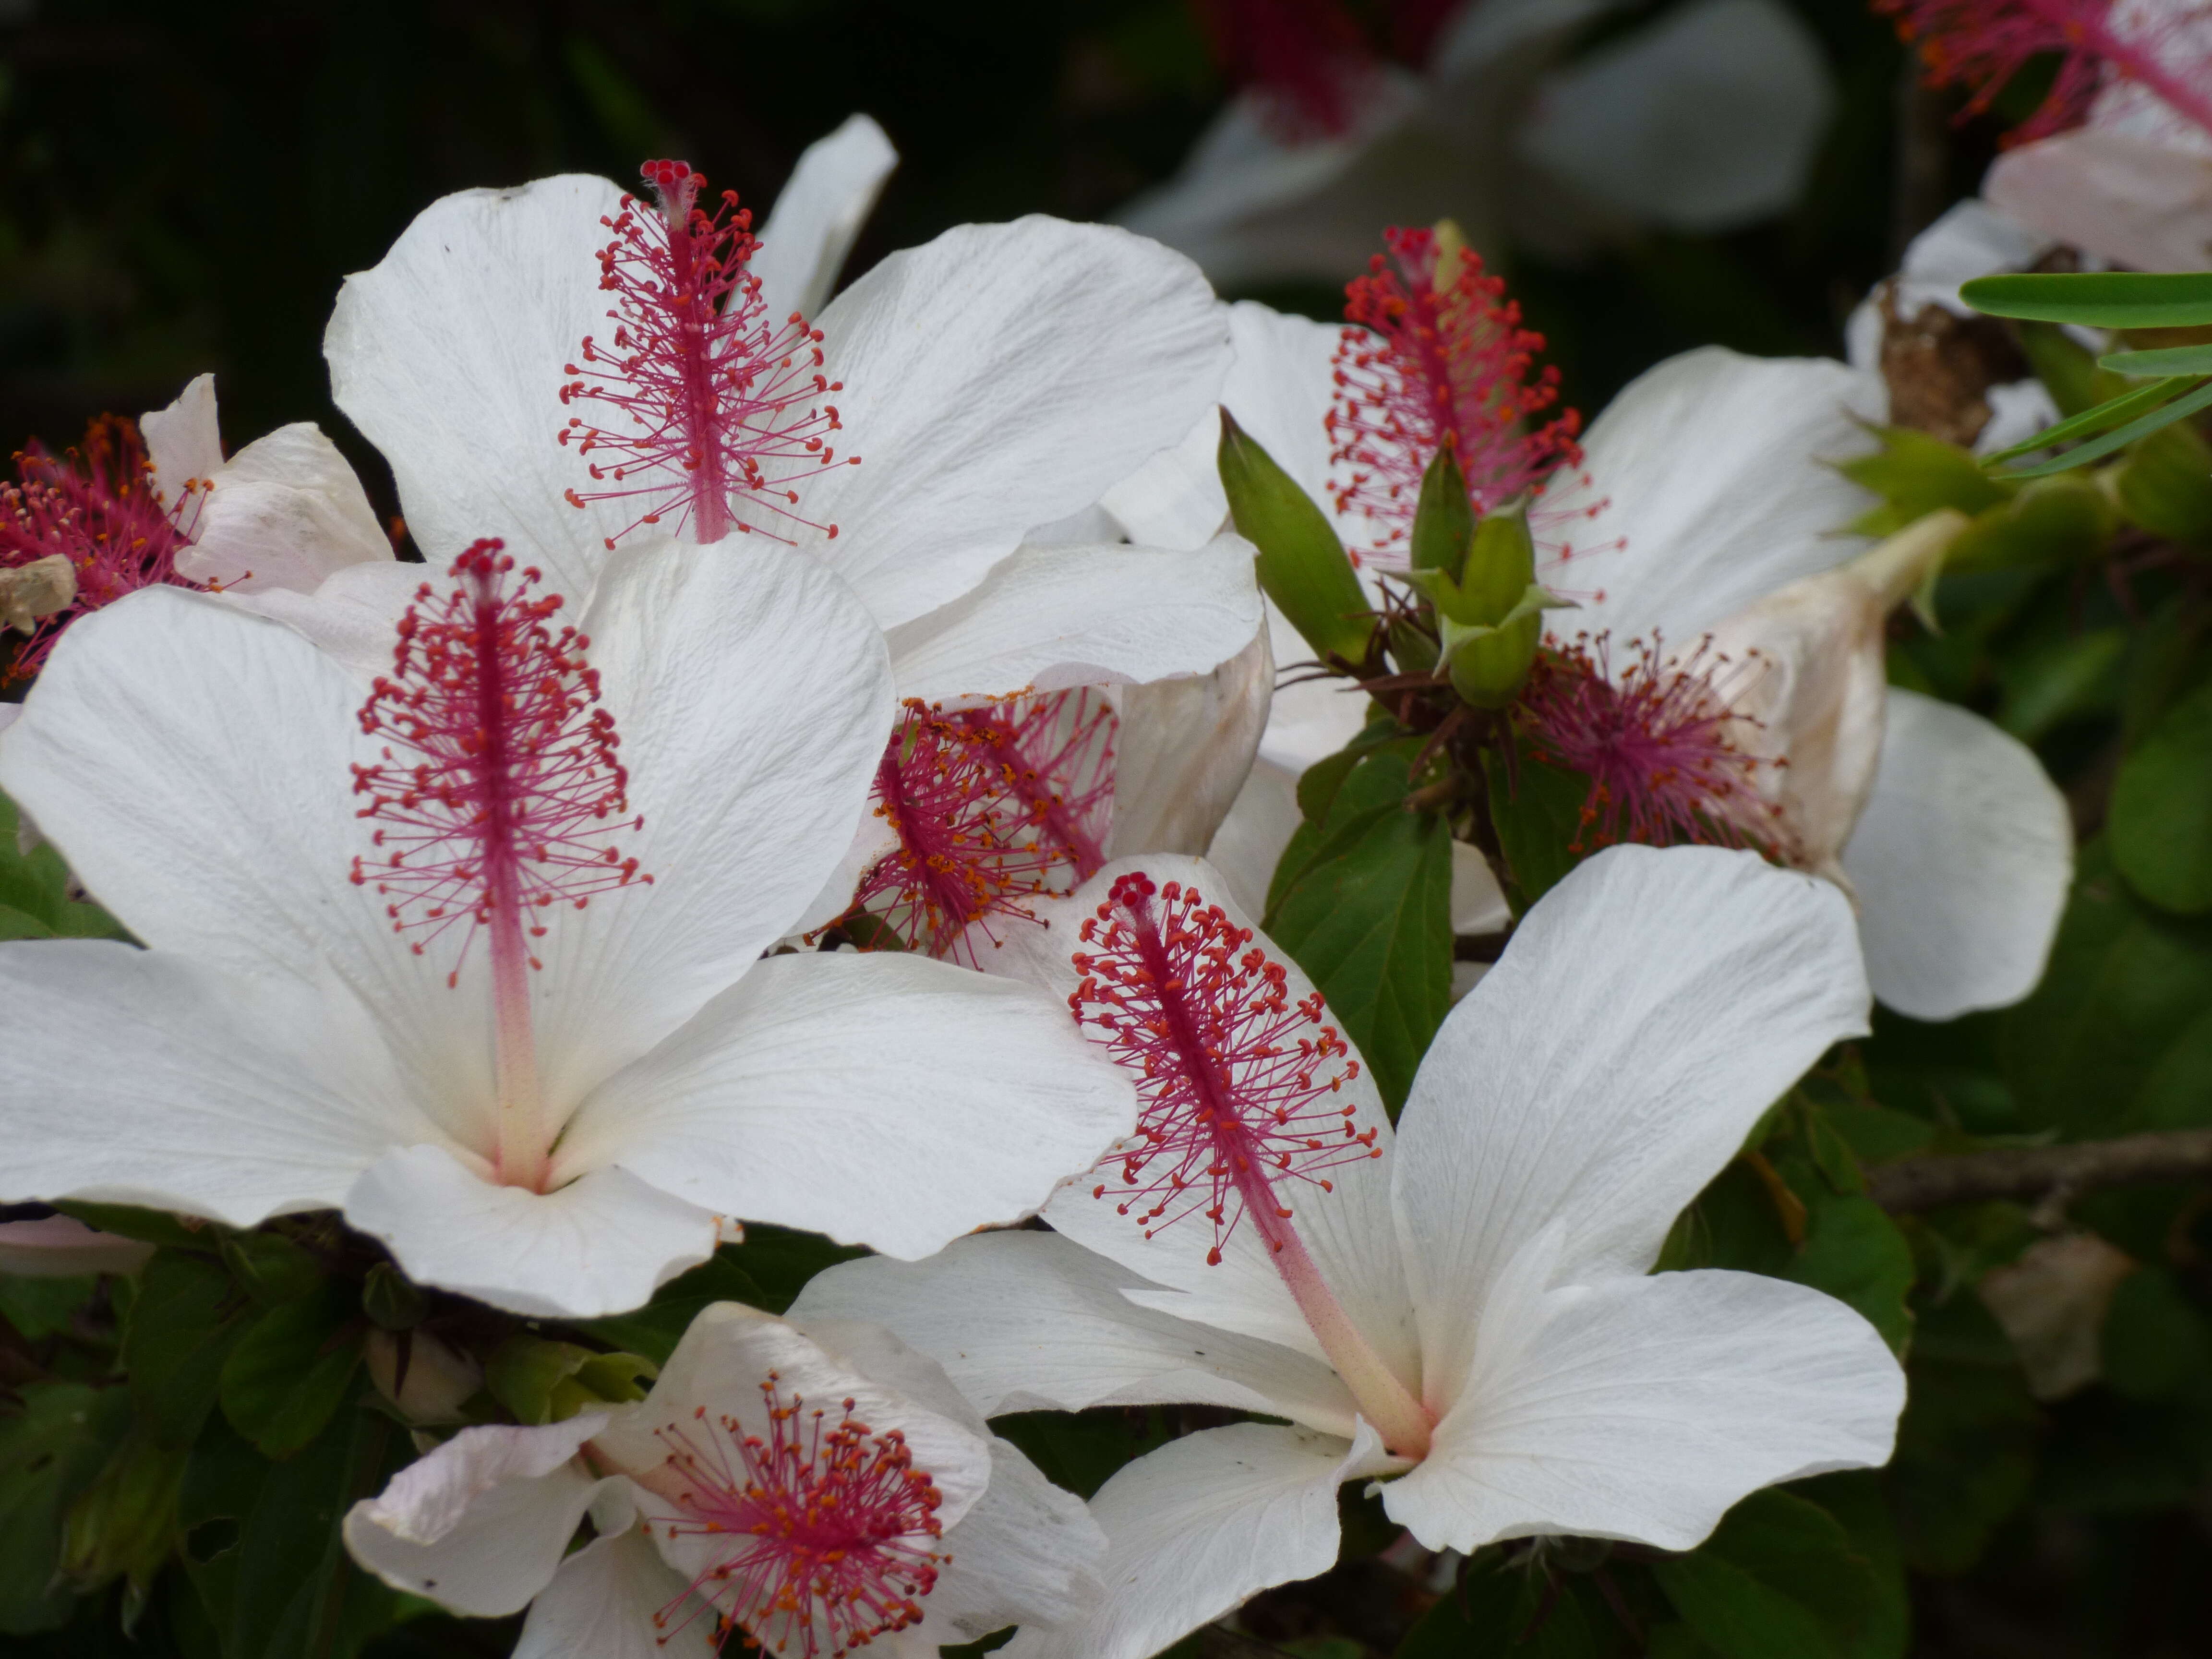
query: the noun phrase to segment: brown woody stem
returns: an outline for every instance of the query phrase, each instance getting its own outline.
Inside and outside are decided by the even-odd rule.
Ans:
[[[2147,1133],[2106,1140],[2033,1148],[2015,1148],[1911,1157],[1867,1170],[1868,1193],[1884,1208],[1893,1212],[1915,1212],[1951,1205],[2000,1199],[2034,1199],[2055,1191],[2078,1192],[2113,1186],[2186,1182],[2212,1177],[2212,1129]]]

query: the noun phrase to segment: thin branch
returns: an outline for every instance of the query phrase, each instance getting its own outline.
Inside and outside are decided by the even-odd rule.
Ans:
[[[1896,1212],[1915,1212],[1949,1205],[1999,1199],[2033,1199],[2055,1192],[2075,1193],[2113,1186],[2185,1182],[2212,1178],[2212,1129],[2148,1133],[2096,1142],[1911,1157],[1868,1170],[1869,1194],[1886,1209]]]

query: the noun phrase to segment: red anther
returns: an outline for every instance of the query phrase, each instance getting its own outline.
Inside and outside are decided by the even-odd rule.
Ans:
[[[1778,809],[1759,789],[1759,769],[1783,763],[1758,757],[1739,745],[1758,729],[1758,722],[1733,710],[1728,682],[1758,664],[1735,664],[1704,642],[1683,661],[1668,662],[1658,639],[1631,641],[1626,671],[1614,675],[1607,635],[1540,653],[1516,713],[1536,757],[1589,775],[1591,784],[1571,850],[1582,853],[1625,842],[1661,847],[1693,842],[1785,853]]]
[[[2033,141],[2081,123],[2100,89],[2118,81],[2134,81],[2187,119],[2212,132],[2212,45],[2206,13],[2156,5],[2121,6],[2113,0],[1875,0],[1875,9],[1894,17],[1900,38],[1917,47],[1932,85],[1960,85],[1972,91],[1960,118],[1980,113],[2031,60],[2048,55],[2059,58],[2058,70],[2045,97],[2028,119],[2006,137],[2008,144]]]
[[[14,568],[56,554],[69,558],[76,576],[77,594],[65,609],[40,619],[0,677],[0,684],[27,678],[38,672],[61,632],[76,618],[143,587],[162,585],[202,589],[174,570],[175,553],[190,543],[201,504],[203,481],[191,480],[174,505],[165,508],[154,486],[150,464],[135,422],[104,414],[90,422],[82,445],[58,458],[35,441],[15,456],[17,481],[0,487],[0,568]]]
[[[1343,135],[1355,122],[1359,98],[1376,75],[1378,64],[1358,22],[1340,0],[1196,0],[1216,58],[1234,85],[1253,87],[1261,97],[1264,117],[1279,137],[1293,143]]]
[[[748,264],[757,246],[750,216],[726,191],[712,215],[696,204],[706,177],[679,161],[659,160],[641,169],[659,206],[652,212],[627,197],[601,256],[601,288],[616,295],[609,343],[587,336],[559,394],[565,406],[595,402],[609,410],[603,427],[572,416],[555,439],[586,459],[589,477],[618,488],[565,493],[573,506],[605,499],[633,501],[638,516],[614,538],[666,521],[699,543],[756,529],[787,541],[806,531],[836,532],[796,512],[799,495],[788,487],[832,464],[821,434],[839,429],[836,410],[809,401],[832,386],[823,374],[822,336],[795,314],[783,325],[771,324]]]
[[[453,587],[441,596],[426,581],[398,624],[392,674],[377,678],[359,717],[364,732],[390,738],[379,764],[355,767],[355,792],[367,799],[356,816],[374,822],[375,857],[354,860],[354,877],[394,897],[387,909],[395,932],[423,929],[415,951],[459,922],[472,934],[504,902],[520,914],[563,899],[581,907],[591,895],[652,878],[608,844],[608,837],[642,823],[627,814],[626,781],[611,714],[599,708],[599,677],[583,658],[589,638],[571,627],[554,633],[548,622],[563,604],[560,595],[532,596],[539,572],[517,572],[498,540],[480,540],[452,566]]]
[[[1451,445],[1466,479],[1471,505],[1479,514],[1541,487],[1555,467],[1579,464],[1579,415],[1567,409],[1537,428],[1528,422],[1558,401],[1559,376],[1554,367],[1530,374],[1543,337],[1522,327],[1518,304],[1505,300],[1503,279],[1487,275],[1471,249],[1460,252],[1457,272],[1437,288],[1440,253],[1431,230],[1392,228],[1384,234],[1394,260],[1374,255],[1370,273],[1347,284],[1346,327],[1335,356],[1335,396],[1326,422],[1334,461],[1351,463],[1349,482],[1332,489],[1339,512],[1361,511],[1373,526],[1377,550],[1401,547],[1410,534],[1422,479],[1444,444]]]
[[[1321,1024],[1322,998],[1289,999],[1287,969],[1194,889],[1171,882],[1160,890],[1140,871],[1118,878],[1081,933],[1093,950],[1074,958],[1085,980],[1073,1001],[1079,1022],[1135,1078],[1140,1103],[1138,1128],[1129,1146],[1098,1166],[1120,1180],[1095,1188],[1093,1195],[1115,1194],[1119,1213],[1135,1215],[1149,1235],[1195,1213],[1213,1224],[1208,1263],[1214,1263],[1246,1212],[1276,1249],[1292,1211],[1277,1186],[1293,1180],[1328,1190],[1322,1170],[1378,1156],[1376,1130],[1356,1131],[1357,1104],[1334,1097],[1360,1068],[1336,1028]]]
[[[878,1433],[854,1416],[855,1401],[847,1399],[836,1420],[795,1395],[786,1403],[775,1373],[760,1385],[769,1423],[766,1439],[745,1433],[740,1419],[725,1415],[708,1425],[703,1408],[693,1413],[698,1431],[673,1423],[656,1434],[670,1451],[666,1468],[683,1485],[676,1516],[647,1522],[647,1529],[669,1538],[727,1538],[721,1557],[654,1617],[657,1627],[682,1629],[699,1611],[685,1605],[694,1595],[763,1647],[808,1659],[838,1659],[883,1635],[918,1624],[946,1556],[930,1547],[944,1533],[937,1516],[943,1497],[929,1473],[915,1468],[912,1454],[899,1430]]]
[[[873,864],[862,878],[855,904],[892,931],[906,948],[975,965],[976,926],[988,939],[993,919],[1034,921],[1025,902],[1048,892],[1069,890],[1102,866],[1113,795],[1115,716],[1103,701],[1085,690],[1002,702],[952,713],[912,700],[879,764],[874,809],[897,833],[899,846]]]

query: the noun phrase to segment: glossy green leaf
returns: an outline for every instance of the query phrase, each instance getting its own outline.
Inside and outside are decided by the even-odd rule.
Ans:
[[[2066,720],[2102,713],[2117,706],[2120,691],[2120,672],[2130,641],[2125,629],[2112,626],[2061,637],[2033,648],[2017,652],[2002,667],[2005,695],[1998,712],[1998,725],[2026,742],[2034,742]]]
[[[1370,606],[1341,544],[1322,508],[1224,409],[1218,465],[1236,529],[1257,548],[1257,568],[1261,586],[1319,657],[1357,663],[1364,659],[1372,628]]]
[[[2169,709],[2123,763],[2113,789],[2107,826],[2114,861],[2136,890],[2166,909],[2193,916],[2212,911],[2212,684],[2200,688]]]
[[[2018,1509],[2029,1492],[2043,1425],[2008,1340],[1977,1297],[1963,1291],[1921,1317],[1909,1370],[1906,1409],[1899,1426],[1897,1452],[1885,1476],[1905,1560],[1917,1571],[1948,1575],[1964,1572],[1978,1560],[1996,1528]]]
[[[189,1251],[216,1252],[227,1230],[217,1224],[179,1217],[167,1212],[124,1206],[66,1200],[55,1207],[92,1227],[125,1237]]]
[[[318,1292],[259,1312],[233,1348],[221,1372],[219,1400],[226,1419],[268,1457],[289,1456],[319,1436],[346,1396],[362,1352],[356,1296],[349,1285],[327,1280]]]
[[[96,1275],[51,1278],[22,1278],[0,1274],[0,1313],[22,1336],[34,1340],[69,1328],[76,1312],[91,1300],[99,1282]]]
[[[2124,331],[2212,325],[2212,273],[2101,272],[2098,273],[2007,273],[1975,278],[1962,285],[1960,294],[1966,303],[1989,315]]]
[[[1442,1597],[1416,1624],[1395,1650],[1396,1659],[1607,1659],[1631,1652],[1626,1633],[1588,1574],[1562,1572],[1555,1581],[1539,1571],[1492,1562],[1472,1567],[1463,1585]]]
[[[1656,1563],[1653,1574],[1686,1626],[1722,1659],[1850,1659],[1876,1593],[1874,1571],[1838,1522],[1817,1504],[1784,1491],[1770,1489],[1752,1494],[1732,1509],[1711,1537],[1691,1554]]]
[[[2151,408],[2135,393],[2078,419],[2087,421],[2101,413],[2109,422],[2123,414],[2134,416],[2109,431],[2049,459],[2022,465],[2008,465],[1997,475],[2003,479],[2027,479],[2063,471],[2112,454],[2212,404],[2212,381],[2206,381],[2169,401]],[[2053,428],[2033,440],[2029,453],[2062,441],[2062,428]],[[2158,382],[2149,391],[2179,389],[2178,382]],[[2018,446],[2006,456],[2021,453]],[[1991,464],[1999,464],[2000,457],[1990,457]]]
[[[2183,346],[2108,353],[2097,358],[2099,367],[2109,371],[2134,377],[2176,377],[2212,374],[2212,344],[2194,344]]]
[[[42,842],[27,853],[19,850],[17,832],[20,815],[13,803],[0,794],[0,939],[49,937],[108,937],[121,933],[120,927],[98,905],[69,897],[69,872],[58,852]]]
[[[57,1628],[69,1619],[73,1597],[55,1581],[61,1553],[63,1517],[78,1494],[95,1478],[130,1425],[131,1413],[124,1390],[63,1382],[33,1382],[21,1388],[14,1407],[0,1413],[0,1632],[17,1636]]]
[[[123,1343],[122,1357],[134,1406],[164,1444],[180,1448],[191,1444],[217,1400],[222,1368],[246,1327],[248,1304],[222,1266],[204,1257],[164,1249],[157,1252],[144,1268]]]
[[[1866,1316],[1894,1350],[1904,1350],[1914,1324],[1907,1300],[1916,1277],[1911,1249],[1894,1221],[1869,1198],[1854,1195],[1832,1195],[1809,1207],[1806,1238],[1788,1270],[1788,1277],[1833,1296]]]
[[[2124,521],[2158,536],[2199,547],[2212,544],[2212,446],[2192,422],[2173,422],[2135,446],[2108,481]]]
[[[758,1297],[749,1304],[770,1313],[783,1315],[812,1277],[830,1267],[868,1254],[860,1247],[839,1244],[818,1234],[762,1224],[748,1224],[742,1244],[724,1247],[721,1254],[734,1261],[757,1288]]]
[[[1011,1413],[992,1419],[992,1430],[1019,1448],[1051,1482],[1088,1500],[1120,1468],[1166,1443],[1171,1436],[1171,1413],[1158,1408],[1103,1407],[1079,1413],[1043,1412]]]
[[[1451,828],[1437,814],[1408,810],[1402,800],[1409,784],[1404,759],[1385,752],[1364,760],[1339,793],[1321,841],[1271,908],[1266,929],[1316,981],[1393,1109],[1403,1101],[1419,1061],[1449,1006],[1453,942],[1449,915]],[[1364,778],[1391,799],[1364,808],[1353,796]]]
[[[2086,562],[2101,554],[2118,525],[2118,518],[2109,495],[2092,481],[2072,475],[2033,480],[2011,500],[1978,513],[1945,556],[1944,574]]]
[[[1963,447],[1909,427],[1887,427],[1875,429],[1879,447],[1874,453],[1838,463],[1837,471],[1883,498],[1883,504],[1863,516],[1851,527],[1861,533],[1881,536],[1891,535],[1932,512],[1948,507],[1974,515],[2002,505],[2014,495],[2014,487],[1991,477],[1975,457]]]
[[[1584,828],[1582,813],[1591,792],[1588,776],[1539,762],[1523,752],[1510,769],[1498,755],[1486,751],[1484,763],[1491,819],[1511,878],[1509,895],[1522,915],[1579,863],[1585,854],[1577,848]]]

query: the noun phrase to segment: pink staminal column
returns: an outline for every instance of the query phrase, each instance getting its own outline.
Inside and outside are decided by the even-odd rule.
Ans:
[[[1732,706],[1746,677],[1762,671],[1755,651],[1746,662],[1734,661],[1704,641],[1683,659],[1669,659],[1658,639],[1630,641],[1624,664],[1615,668],[1609,636],[1601,635],[1541,653],[1515,710],[1516,722],[1537,757],[1585,775],[1592,781],[1572,850],[1580,853],[1625,842],[1660,847],[1695,843],[1785,852],[1777,810],[1759,788],[1760,774],[1786,763],[1750,752],[1759,724]]]
[[[1094,692],[1079,690],[1001,700],[956,712],[911,700],[879,763],[872,810],[892,830],[897,842],[863,874],[854,902],[910,949],[975,966],[977,942],[1001,923],[1031,923],[1030,899],[1076,886],[1103,866],[1114,789],[1115,714]]]
[[[1557,368],[1534,367],[1544,337],[1522,326],[1519,309],[1471,250],[1444,247],[1431,230],[1394,228],[1385,233],[1390,257],[1374,255],[1369,273],[1347,284],[1346,326],[1334,357],[1334,398],[1325,420],[1333,462],[1352,469],[1332,492],[1339,513],[1362,513],[1375,528],[1375,552],[1402,562],[1425,474],[1443,448],[1451,447],[1466,481],[1471,507],[1480,515],[1525,494],[1539,494],[1555,468],[1579,465],[1579,415],[1569,409],[1536,424],[1559,396]],[[1531,515],[1540,544],[1550,539],[1538,512]]]
[[[190,542],[202,500],[197,480],[167,506],[155,490],[147,453],[134,422],[106,415],[92,421],[82,444],[58,457],[35,443],[15,456],[17,480],[0,487],[0,568],[14,568],[56,554],[70,559],[77,593],[67,608],[42,620],[5,672],[6,680],[26,679],[38,672],[62,631],[76,618],[143,587],[158,585],[199,587],[176,572],[175,554]]]
[[[590,640],[573,627],[551,627],[562,596],[532,593],[541,573],[516,568],[497,539],[477,542],[454,562],[445,592],[425,581],[398,624],[392,672],[377,678],[359,717],[364,732],[386,739],[377,763],[353,767],[359,817],[374,822],[374,854],[355,858],[351,878],[387,896],[386,915],[417,956],[456,928],[461,939],[447,985],[455,986],[477,932],[488,934],[496,1094],[496,1145],[489,1156],[498,1181],[542,1191],[556,1125],[549,1120],[538,1083],[529,975],[544,965],[532,950],[557,905],[582,910],[594,894],[653,879],[613,842],[643,822],[628,814],[626,776],[611,715],[599,706],[599,677],[585,660]]]
[[[1194,888],[1133,872],[1120,878],[1080,930],[1084,949],[1072,959],[1083,980],[1068,1000],[1078,1023],[1137,1079],[1140,1116],[1133,1140],[1102,1164],[1094,1198],[1111,1199],[1151,1237],[1196,1216],[1212,1226],[1207,1262],[1217,1266],[1237,1227],[1249,1224],[1258,1235],[1321,1346],[1392,1454],[1418,1459],[1427,1453],[1435,1421],[1411,1387],[1388,1367],[1339,1300],[1297,1231],[1296,1194],[1333,1191],[1327,1170],[1381,1156],[1376,1128],[1358,1129],[1357,1108],[1340,1095],[1359,1065],[1334,1027],[1322,1024],[1320,994],[1291,1002],[1285,967]]]
[[[879,1433],[854,1416],[855,1402],[848,1398],[834,1411],[784,1394],[777,1374],[762,1382],[767,1433],[753,1434],[735,1417],[712,1418],[700,1407],[690,1423],[669,1424],[656,1431],[669,1456],[651,1471],[627,1471],[668,1506],[645,1528],[667,1539],[727,1539],[727,1549],[653,1620],[663,1632],[679,1628],[697,1613],[694,1596],[761,1643],[811,1659],[837,1659],[887,1633],[918,1625],[946,1556],[939,1551],[941,1493],[896,1429]]]
[[[2028,119],[2008,137],[2007,143],[2033,142],[2081,122],[2100,91],[2115,78],[2137,82],[2179,114],[2212,134],[2212,31],[2203,11],[2155,5],[2122,6],[2114,0],[1875,0],[1875,9],[1894,17],[1900,37],[1917,48],[1934,85],[1962,85],[1973,92],[1960,118],[1980,113],[2033,59],[2050,55],[2060,60],[2050,92]]]
[[[657,207],[625,197],[619,214],[604,222],[613,239],[600,252],[601,289],[613,296],[609,339],[586,337],[559,393],[563,404],[591,414],[572,416],[556,436],[583,458],[593,488],[567,490],[572,506],[608,500],[630,502],[638,515],[606,545],[639,528],[670,523],[699,544],[756,531],[787,542],[811,532],[835,538],[838,528],[805,517],[798,486],[841,461],[829,438],[842,428],[836,406],[824,400],[843,386],[827,376],[822,333],[795,312],[780,321],[770,318],[749,263],[758,245],[735,193],[726,191],[712,214],[696,204],[706,178],[681,161],[656,160],[642,167]]]

